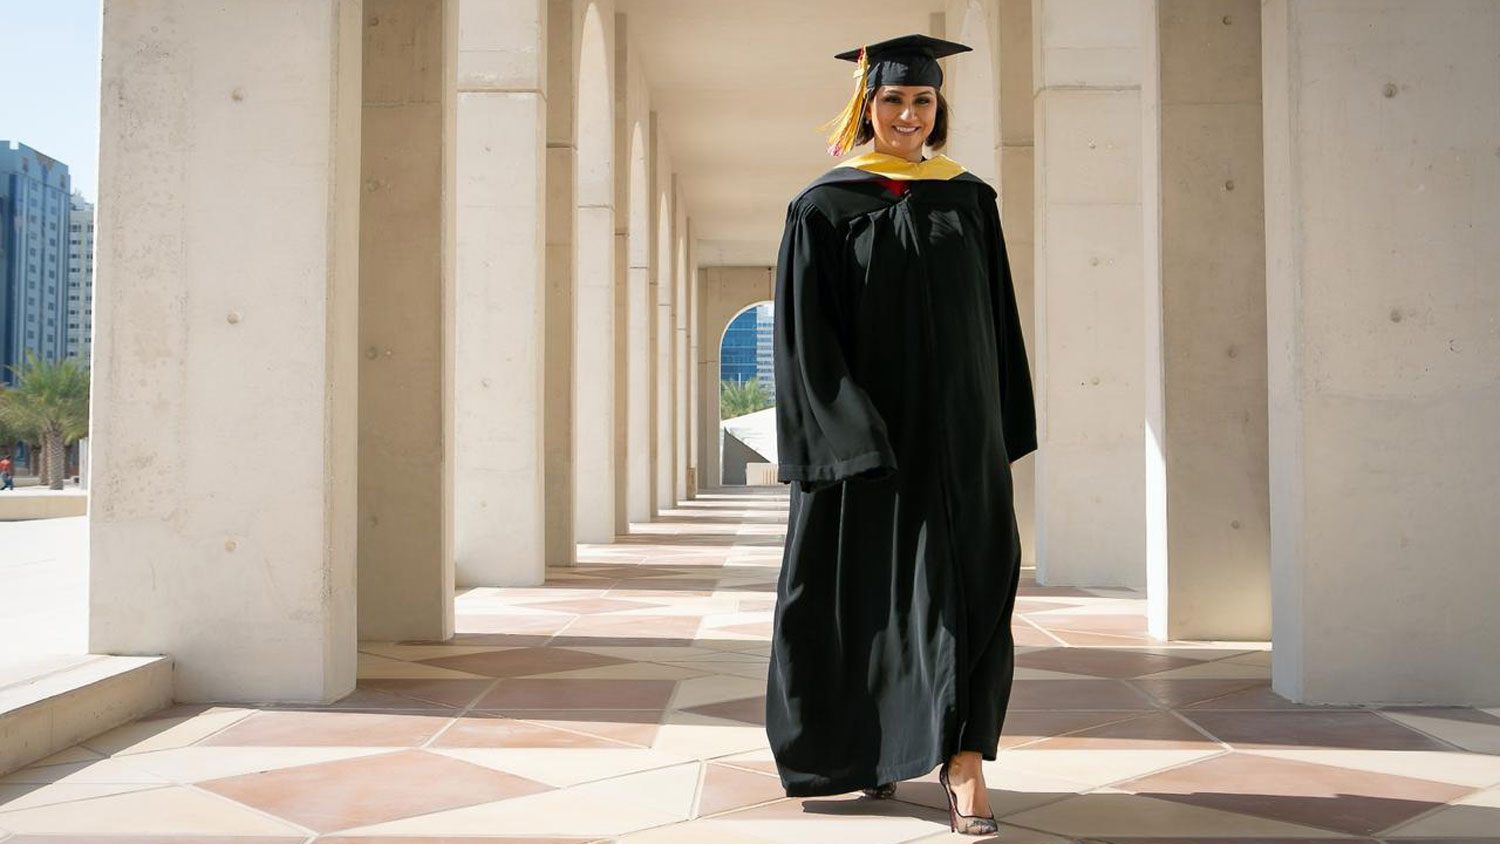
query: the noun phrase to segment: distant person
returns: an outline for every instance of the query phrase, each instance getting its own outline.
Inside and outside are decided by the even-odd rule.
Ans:
[[[0,491],[14,489],[13,472],[13,463],[9,455],[0,456]]]
[[[994,190],[950,158],[922,153],[943,146],[950,121],[938,58],[970,49],[956,43],[914,34],[836,56],[859,63],[855,93],[831,142],[833,155],[873,140],[874,150],[846,160],[817,179],[790,203],[776,274],[775,377],[780,482],[792,483],[769,664],[766,731],[782,782],[790,797],[861,791],[873,799],[891,798],[897,782],[922,776],[939,765],[952,831],[989,836],[996,831],[980,763],[995,759],[1015,669],[1011,619],[1023,557],[1014,513],[1010,463],[1037,449],[1033,393]]]

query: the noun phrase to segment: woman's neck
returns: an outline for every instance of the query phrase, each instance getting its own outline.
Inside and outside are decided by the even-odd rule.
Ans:
[[[875,152],[899,158],[903,158],[913,163],[920,163],[923,159],[921,147],[919,148],[911,155],[903,155],[888,148],[882,148],[881,144],[877,143],[873,146]]]

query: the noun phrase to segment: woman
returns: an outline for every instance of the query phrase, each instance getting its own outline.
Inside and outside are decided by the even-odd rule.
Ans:
[[[780,481],[791,483],[787,538],[778,588],[767,695],[767,732],[787,795],[804,796],[863,790],[870,797],[889,797],[896,781],[924,775],[940,764],[953,829],[982,835],[995,831],[979,761],[994,760],[1014,669],[1010,620],[1021,562],[1009,463],[1036,449],[1032,389],[993,189],[945,156],[923,159],[923,146],[942,147],[948,120],[937,59],[968,47],[914,34],[837,56],[859,62],[855,95],[831,138],[833,155],[873,139],[875,151],[842,162],[790,202],[777,270],[775,356]]]

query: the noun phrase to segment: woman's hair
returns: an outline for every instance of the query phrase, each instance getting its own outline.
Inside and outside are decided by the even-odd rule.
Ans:
[[[949,122],[949,106],[941,91],[937,91],[937,110],[932,129],[924,145],[934,150],[939,150],[946,144]],[[856,147],[869,142],[874,138],[874,130],[868,115],[868,104],[866,113],[862,118],[854,143]],[[874,97],[871,96],[869,102],[874,103]]]

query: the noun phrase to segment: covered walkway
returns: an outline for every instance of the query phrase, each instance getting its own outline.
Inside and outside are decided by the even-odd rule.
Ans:
[[[905,783],[893,803],[841,798],[786,799],[774,774],[761,723],[768,636],[786,512],[784,489],[708,489],[608,545],[580,546],[577,566],[549,569],[544,586],[466,589],[457,597],[457,635],[448,642],[361,643],[357,691],[330,706],[178,706],[126,725],[0,780],[0,842],[426,842],[748,844],[951,840],[935,781]],[[1272,693],[1264,644],[1150,641],[1143,596],[1135,590],[1036,586],[1029,576],[1017,607],[1018,673],[1000,761],[985,772],[1007,843],[1360,840],[1489,842],[1500,823],[1500,710],[1317,707],[1292,704]]]

